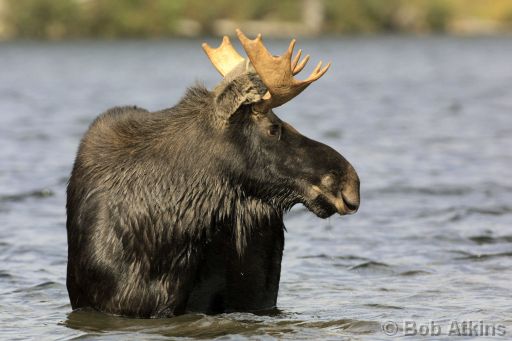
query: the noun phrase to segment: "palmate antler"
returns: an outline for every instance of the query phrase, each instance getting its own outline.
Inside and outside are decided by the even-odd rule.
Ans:
[[[214,66],[219,72],[223,77],[236,67],[240,63],[246,59],[239,55],[232,45],[228,36],[224,36],[221,45],[217,48],[212,48],[206,43],[202,44],[203,49]]]
[[[293,60],[291,60],[295,43],[295,39],[292,40],[286,52],[281,56],[274,56],[264,47],[260,33],[255,40],[248,39],[238,28],[236,31],[239,39],[251,62],[260,78],[269,91],[264,96],[262,101],[255,104],[254,109],[259,112],[265,112],[272,108],[277,107],[289,101],[303,91],[305,88],[325,74],[331,63],[322,68],[322,62],[319,63],[308,78],[302,81],[296,79],[292,77],[301,71],[309,60],[309,54],[299,62],[302,52],[300,49]],[[203,43],[203,48],[211,61],[218,71],[224,76],[232,70],[237,65],[244,60],[236,51],[233,47],[228,37],[224,36],[222,44],[218,48],[214,49]]]

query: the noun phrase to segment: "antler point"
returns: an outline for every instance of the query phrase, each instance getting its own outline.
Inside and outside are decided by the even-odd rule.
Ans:
[[[240,41],[245,40],[247,40],[247,38],[242,31],[238,28],[235,30]]]
[[[201,44],[203,45],[201,45],[204,51],[208,54],[214,49],[211,46],[205,42],[203,43]]]

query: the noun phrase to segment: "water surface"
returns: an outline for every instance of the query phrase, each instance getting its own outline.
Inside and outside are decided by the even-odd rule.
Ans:
[[[5,339],[109,339],[218,338],[259,337],[265,339],[329,339],[390,340],[380,327],[385,322],[410,320],[420,324],[431,320],[444,326],[452,321],[479,321],[506,326],[507,335],[512,335],[512,62],[511,38],[459,39],[453,38],[365,38],[304,41],[298,44],[315,59],[332,60],[332,70],[300,96],[275,112],[303,133],[337,148],[356,168],[362,180],[362,205],[357,215],[322,220],[298,206],[286,217],[287,235],[277,310],[260,314],[239,313],[210,316],[195,314],[160,320],[137,320],[108,316],[88,311],[71,313],[65,286],[65,272],[67,251],[65,225],[65,187],[80,138],[96,115],[112,106],[134,104],[153,110],[172,106],[195,80],[212,87],[220,79],[201,51],[199,41],[36,43],[2,43],[0,49],[0,333]],[[268,43],[275,54],[285,49],[286,42],[278,41]]]

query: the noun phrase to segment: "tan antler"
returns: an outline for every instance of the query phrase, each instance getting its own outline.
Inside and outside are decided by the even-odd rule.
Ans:
[[[218,48],[214,48],[210,47],[206,42],[202,44],[203,49],[212,63],[222,76],[224,76],[232,70],[241,62],[245,60],[242,56],[239,55],[232,45],[228,36],[224,36],[221,44]]]
[[[236,31],[239,39],[251,62],[262,81],[268,89],[268,93],[264,96],[263,101],[255,104],[255,110],[261,112],[265,112],[272,108],[277,107],[289,101],[300,93],[313,82],[317,80],[324,75],[330,66],[329,62],[323,69],[321,60],[308,78],[302,81],[295,79],[293,76],[300,72],[305,66],[309,59],[308,55],[299,63],[301,53],[300,49],[293,61],[291,59],[295,43],[295,39],[292,40],[286,52],[281,56],[274,56],[264,47],[260,33],[254,40],[248,39],[238,28]]]

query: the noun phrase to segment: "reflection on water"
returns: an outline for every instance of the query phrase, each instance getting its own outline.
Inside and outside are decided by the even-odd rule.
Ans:
[[[88,311],[71,312],[65,287],[66,245],[65,220],[65,186],[80,137],[97,114],[114,105],[135,104],[153,111],[172,105],[196,79],[212,87],[219,78],[202,53],[198,41],[49,43],[9,43],[0,45],[0,293],[0,330],[4,338],[55,339],[83,338],[122,339],[159,339],[167,337],[207,338],[236,336],[288,339],[390,339],[381,331],[381,322],[411,319],[416,321],[483,320],[506,325],[508,334],[512,333],[512,301],[510,294],[512,258],[512,89],[512,45],[509,38],[464,39],[446,38],[368,38],[360,39],[305,41],[300,47],[334,64],[331,71],[296,99],[276,112],[306,135],[335,147],[354,164],[362,180],[362,207],[355,216],[322,220],[298,206],[286,217],[287,232],[278,310],[256,314],[236,313],[213,316],[193,314],[162,320],[134,320]],[[271,50],[282,51],[287,42],[270,42]]]
[[[61,324],[69,328],[76,329],[89,335],[124,335],[143,332],[147,338],[157,338],[161,336],[169,337],[208,338],[214,338],[227,335],[260,336],[267,335],[277,337],[281,337],[287,334],[313,333],[307,329],[332,330],[332,335],[349,334],[363,334],[374,333],[380,329],[380,323],[373,321],[365,321],[345,319],[333,320],[301,320],[280,312],[269,314],[234,313],[217,315],[188,314],[168,319],[131,319],[111,316],[92,311],[76,311],[68,314],[67,319]]]

